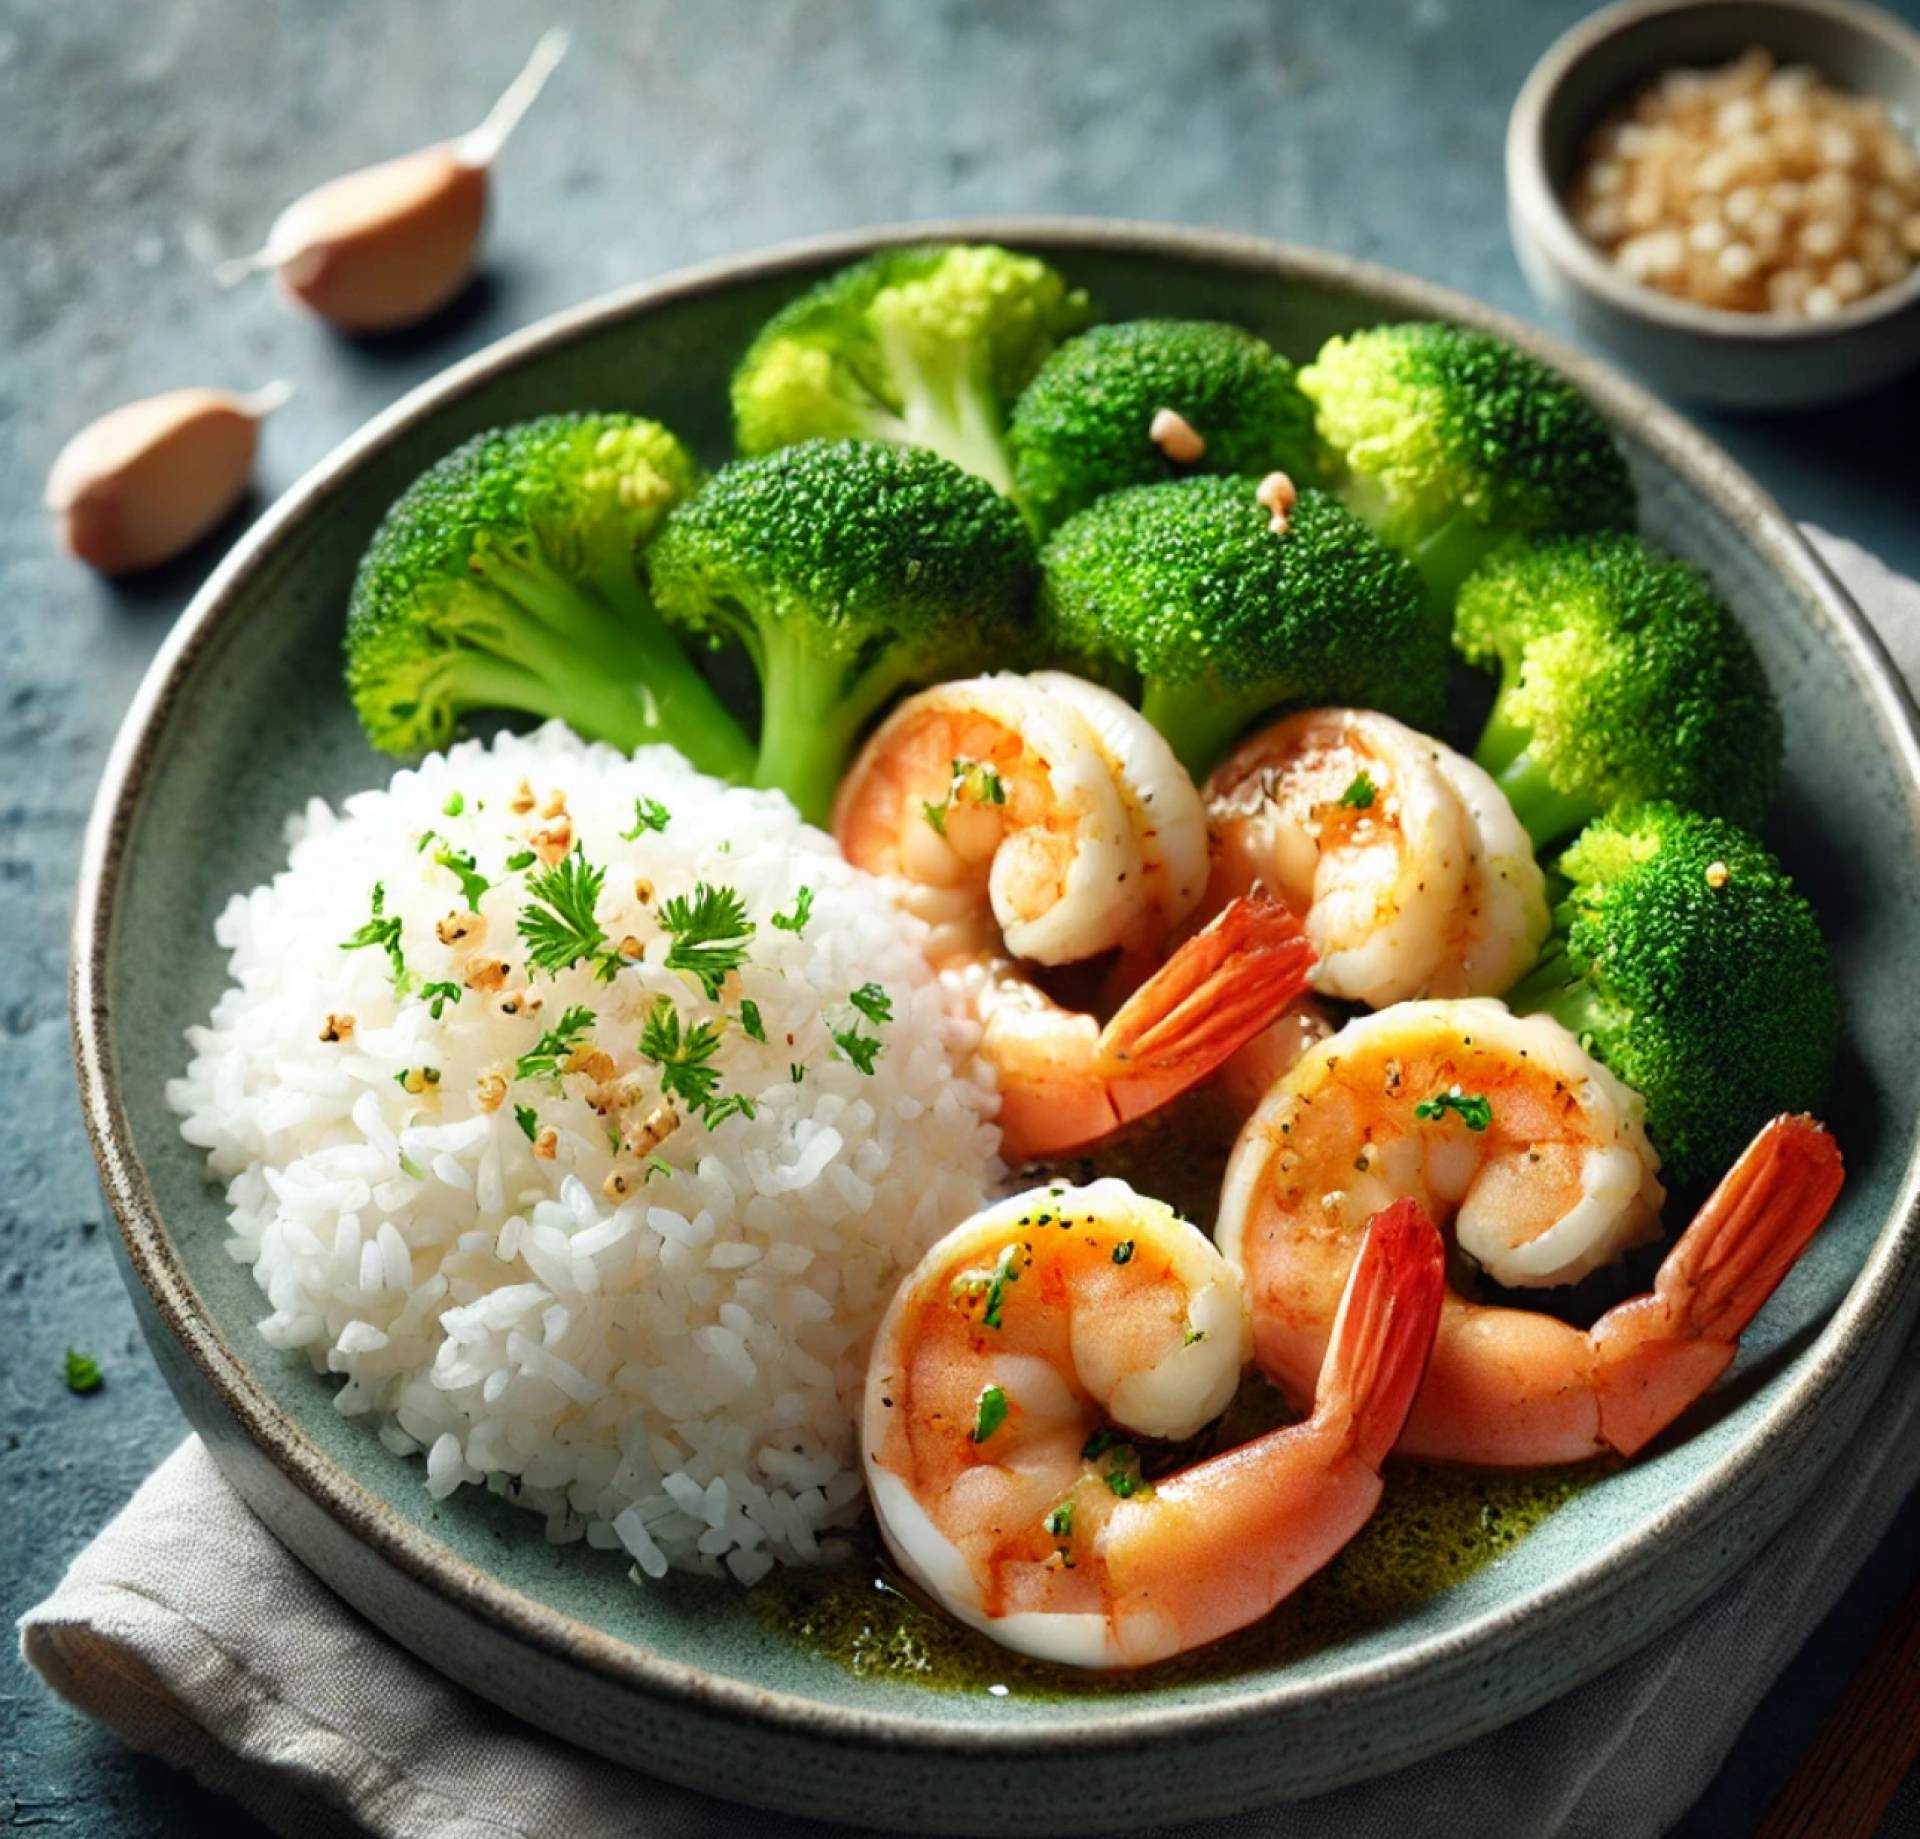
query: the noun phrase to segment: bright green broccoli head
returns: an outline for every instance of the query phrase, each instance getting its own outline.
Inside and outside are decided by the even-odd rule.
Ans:
[[[1456,607],[1454,643],[1467,660],[1499,669],[1502,686],[1476,754],[1494,774],[1539,846],[1621,803],[1668,800],[1752,826],[1759,823],[1771,795],[1781,754],[1781,723],[1761,665],[1743,631],[1696,568],[1659,555],[1631,536],[1607,535],[1514,543],[1493,556],[1463,584]]]
[[[736,441],[743,454],[759,454],[815,437],[863,438],[926,446],[1007,492],[1013,483],[1003,435],[1006,412],[1057,342],[1083,328],[1093,316],[1087,298],[1041,260],[991,245],[932,245],[881,252],[826,279],[776,314],[759,334],[734,375],[732,391]]]
[[[1198,778],[1249,721],[1284,703],[1349,703],[1387,710],[1421,726],[1438,722],[1448,659],[1412,570],[1326,492],[1303,487],[1281,532],[1250,479],[1206,475],[1110,493],[1060,527],[1042,553],[1043,625],[1048,646],[1079,669],[1141,692],[1142,708]]]
[[[1017,496],[1039,528],[1049,530],[1109,491],[1204,473],[1258,475],[1281,469],[1303,484],[1316,477],[1312,408],[1299,391],[1292,365],[1254,335],[1229,325],[1200,321],[1142,320],[1092,328],[1054,351],[1017,402],[1009,428]],[[1176,434],[1155,439],[1155,418],[1167,409],[1175,412],[1204,443],[1203,453],[1189,459]]]
[[[560,718],[584,734],[630,748],[653,741],[670,741],[707,770],[738,776],[752,761],[745,739],[651,607],[637,574],[637,554],[698,479],[698,467],[682,443],[657,423],[622,414],[558,415],[478,435],[428,470],[392,506],[361,562],[349,607],[346,646],[348,688],[368,737],[382,750],[408,756],[447,744],[469,710],[496,709]]]
[[[1587,1041],[1593,1053],[1646,1101],[1649,1127],[1670,1179],[1689,1184],[1717,1179],[1769,1117],[1819,1106],[1830,1078],[1839,1032],[1839,1002],[1827,950],[1813,911],[1763,845],[1733,824],[1664,803],[1625,809],[1590,825],[1560,858],[1559,871],[1571,883],[1542,963],[1507,998],[1516,1011],[1550,1013]]]
[[[877,442],[819,440],[728,465],[672,516],[647,557],[654,594],[668,620],[741,641],[760,673],[765,705],[756,783],[785,790],[805,815],[822,821],[860,728],[900,688],[1009,662],[1027,641],[1033,586],[1033,548],[1020,514],[984,481],[926,450]]]
[[[1416,565],[1436,599],[1449,603],[1460,581],[1490,548],[1506,537],[1549,531],[1580,533],[1629,529],[1636,501],[1625,463],[1602,420],[1572,385],[1542,363],[1488,333],[1431,321],[1381,326],[1330,340],[1299,374],[1300,387],[1313,403],[1326,465],[1346,501]]]

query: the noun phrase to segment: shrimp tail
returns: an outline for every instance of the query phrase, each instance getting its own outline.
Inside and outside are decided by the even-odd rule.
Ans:
[[[1398,1438],[1424,1378],[1437,1331],[1444,1292],[1444,1248],[1439,1234],[1416,1200],[1404,1197],[1372,1217],[1347,1282],[1316,1388],[1313,1418],[1323,1427],[1338,1428],[1344,1423],[1355,1456],[1375,1472]]]
[[[1094,1070],[1104,1080],[1119,1123],[1132,1121],[1215,1072],[1237,1049],[1268,1025],[1303,991],[1315,957],[1297,918],[1282,904],[1259,892],[1234,899],[1206,928],[1184,943],[1111,1019],[1096,1043]]]
[[[1732,1362],[1739,1337],[1788,1272],[1825,1219],[1845,1180],[1841,1153],[1826,1128],[1805,1115],[1784,1115],[1766,1125],[1715,1189],[1661,1266],[1652,1294],[1626,1302],[1604,1316],[1591,1332],[1598,1363],[1601,1436],[1612,1449],[1631,1456],[1697,1399]]]

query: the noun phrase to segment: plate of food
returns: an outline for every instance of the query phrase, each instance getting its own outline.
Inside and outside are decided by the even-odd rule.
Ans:
[[[1613,374],[1465,300],[1380,268],[1243,238],[1130,225],[1009,221],[846,236],[691,271],[550,319],[448,370],[340,447],[237,545],[164,647],[116,745],[87,840],[76,919],[74,1029],[85,1111],[151,1343],[192,1420],[255,1511],[348,1601],[433,1665],[542,1727],[662,1777],[783,1810],[938,1832],[1139,1826],[1308,1794],[1430,1755],[1547,1701],[1667,1628],[1795,1512],[1872,1401],[1916,1304],[1914,1025],[1901,978],[1920,944],[1920,768],[1912,708],[1873,635],[1782,514],[1707,441]]]

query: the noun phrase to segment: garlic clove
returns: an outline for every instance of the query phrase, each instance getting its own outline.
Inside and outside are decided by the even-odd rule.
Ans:
[[[260,270],[275,271],[283,292],[338,328],[355,333],[393,330],[416,323],[455,298],[469,277],[486,212],[491,164],[567,49],[567,33],[557,28],[543,35],[525,65],[479,126],[460,138],[368,167],[317,187],[280,212],[261,251],[218,265],[214,278],[226,286]]]
[[[67,442],[50,471],[44,496],[63,546],[80,561],[105,574],[119,574],[154,566],[179,554],[218,523],[243,496],[256,452],[258,422],[289,399],[291,386],[278,382],[248,396],[212,389],[180,389],[124,405],[93,422]]]
[[[272,262],[282,291],[339,329],[355,332],[382,331],[414,324],[451,300],[468,280],[485,215],[489,188],[486,168],[466,166],[444,145],[385,162],[318,187],[288,208],[274,226],[267,248],[286,252]]]

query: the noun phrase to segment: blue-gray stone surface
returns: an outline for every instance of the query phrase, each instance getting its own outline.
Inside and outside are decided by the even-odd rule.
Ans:
[[[574,51],[501,165],[484,276],[426,329],[351,343],[282,307],[264,282],[222,294],[209,279],[216,258],[257,244],[278,207],[315,182],[473,125],[546,21],[522,6],[379,0],[0,0],[0,467],[11,487],[0,507],[0,934],[12,947],[0,993],[0,1575],[8,1618],[44,1594],[72,1555],[184,1431],[125,1303],[72,1091],[64,1013],[65,930],[80,829],[114,728],[165,629],[246,518],[396,395],[503,332],[601,291],[702,258],[861,222],[1014,211],[1118,215],[1243,229],[1370,256],[1531,313],[1505,233],[1500,158],[1506,107],[1531,61],[1583,6],[1542,0],[1186,0],[1186,4],[879,0],[772,7],[749,0],[615,0],[563,10]],[[277,376],[299,391],[266,430],[252,503],[180,563],[118,587],[97,582],[53,550],[36,490],[71,431],[122,400],[183,384],[252,387]],[[228,1805],[105,1739],[12,1663],[0,1692],[0,1828],[133,1835],[252,1831]],[[1912,379],[1865,402],[1791,417],[1706,422],[1785,504],[1920,573],[1912,449],[1920,386]],[[1920,1519],[1910,1507],[1867,1573],[1782,1683],[1686,1831],[1745,1831],[1916,1568]],[[106,1386],[89,1399],[65,1391],[60,1360],[70,1344],[99,1357]],[[1910,1781],[1897,1827],[1920,1832],[1920,1799]]]

